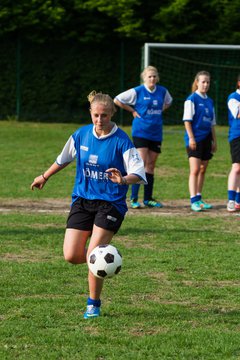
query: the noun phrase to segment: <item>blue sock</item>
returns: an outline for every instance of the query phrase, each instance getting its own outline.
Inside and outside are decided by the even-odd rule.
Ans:
[[[87,300],[87,305],[94,305],[92,306],[100,307],[101,305],[101,301],[102,300],[98,299],[99,300],[91,299],[89,296]]]
[[[236,192],[235,202],[238,204],[240,204],[240,192]]]
[[[202,199],[202,197],[200,193],[199,193],[196,195],[197,199],[196,201],[201,201]]]
[[[228,190],[228,200],[231,201],[235,201],[236,195],[236,191],[232,190]]]
[[[140,184],[133,184],[131,190],[131,199],[135,199],[138,200],[138,194],[140,186]]]
[[[199,201],[199,196],[196,195],[196,196],[190,198],[191,204],[193,204],[195,202]]]
[[[198,200],[196,201],[201,201],[202,199],[202,194],[198,193],[197,194]]]

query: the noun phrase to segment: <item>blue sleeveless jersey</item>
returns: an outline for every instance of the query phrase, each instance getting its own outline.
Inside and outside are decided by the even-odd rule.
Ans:
[[[139,86],[134,88],[137,94],[137,99],[134,108],[138,113],[142,117],[138,118],[139,117],[134,118],[132,126],[132,136],[144,138],[153,141],[162,141],[162,131],[163,123],[162,114],[164,102],[165,97],[167,89],[165,87],[158,85],[156,86],[156,90],[152,93],[148,91],[144,85]]]
[[[212,127],[215,123],[214,106],[213,101],[210,97],[203,98],[195,92],[194,92],[185,100],[193,102],[195,112],[192,119],[183,118],[183,121],[191,121],[193,133],[195,138],[196,142],[199,142],[203,140],[211,133]],[[186,130],[185,132],[184,137],[186,147],[189,145],[189,138]]]
[[[128,185],[121,185],[114,183],[108,179],[108,173],[105,172],[109,168],[117,168],[124,177],[128,173],[139,175],[139,183],[146,183],[143,161],[139,156],[137,151],[127,134],[116,126],[116,131],[109,135],[101,138],[95,136],[93,130],[93,123],[79,128],[69,139],[61,153],[56,160],[57,164],[61,165],[65,163],[70,162],[76,159],[76,172],[75,183],[72,195],[72,202],[75,202],[79,197],[90,200],[104,200],[110,202],[117,208],[120,213],[124,215],[127,210],[126,200],[126,196],[128,189]]]
[[[228,114],[229,130],[229,134],[228,136],[229,142],[240,136],[240,118],[238,118],[234,117],[232,113],[228,107]],[[240,94],[236,92],[234,92],[229,95],[227,102],[229,102],[229,100],[233,99],[237,100],[240,104]]]

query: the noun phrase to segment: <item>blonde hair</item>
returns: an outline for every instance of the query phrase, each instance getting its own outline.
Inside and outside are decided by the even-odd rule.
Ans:
[[[115,115],[114,114],[117,110],[114,103],[112,98],[107,94],[104,94],[100,92],[98,94],[94,89],[87,97],[90,104],[90,109],[91,107],[91,105],[95,103],[100,103],[107,107],[110,111],[111,115]]]
[[[196,75],[194,79],[194,82],[192,84],[192,93],[196,91],[198,88],[197,81],[198,83],[199,78],[201,75],[208,76],[210,80],[210,76],[211,77],[209,72],[202,70],[204,71],[199,71]]]
[[[146,77],[147,73],[147,72],[152,71],[156,73],[157,79],[157,83],[160,79],[159,74],[157,68],[153,66],[150,65],[145,68],[144,69],[141,74],[141,78],[144,83],[144,78]]]

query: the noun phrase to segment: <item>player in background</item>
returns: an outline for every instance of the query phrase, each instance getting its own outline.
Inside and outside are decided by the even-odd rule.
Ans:
[[[189,178],[189,186],[191,209],[196,212],[204,210],[211,209],[213,205],[205,203],[202,199],[202,191],[207,167],[209,162],[217,148],[215,129],[216,121],[213,100],[207,96],[210,85],[210,74],[205,71],[201,71],[196,74],[192,87],[192,94],[188,96],[184,104],[184,110],[183,119],[186,131],[184,136],[186,148],[189,160],[190,171]]]
[[[88,97],[92,124],[81,127],[69,138],[62,151],[53,164],[41,175],[35,178],[31,185],[31,189],[37,188],[42,189],[50,177],[67,166],[76,158],[76,171],[75,184],[73,189],[71,209],[67,221],[63,249],[65,260],[73,264],[85,263],[88,256],[95,247],[101,244],[110,244],[114,234],[119,230],[127,210],[126,197],[129,184],[140,183],[145,184],[146,180],[143,162],[127,134],[116,125],[111,119],[117,109],[110,95],[92,92]],[[96,277],[89,271],[88,277],[89,289],[89,297],[87,301],[87,309],[84,315],[85,320],[100,316],[101,295],[103,280]],[[90,238],[88,248],[85,246]]]
[[[237,78],[237,82],[236,91],[230,94],[227,101],[228,111],[229,130],[229,134],[228,139],[229,139],[231,155],[232,163],[232,167],[228,177],[228,198],[227,209],[230,213],[240,209],[240,73]]]
[[[145,169],[147,180],[147,185],[144,186],[144,205],[148,207],[154,207],[161,208],[162,204],[153,199],[154,176],[154,172],[157,159],[161,152],[163,120],[162,112],[172,104],[172,98],[167,89],[162,86],[157,84],[159,81],[159,77],[158,70],[152,66],[147,66],[141,74],[142,85],[132,88],[116,96],[114,100],[115,104],[127,111],[133,114],[132,135],[133,143],[138,150],[144,162]],[[130,200],[131,207],[135,209],[140,208],[141,206],[138,200],[139,184],[132,185]]]

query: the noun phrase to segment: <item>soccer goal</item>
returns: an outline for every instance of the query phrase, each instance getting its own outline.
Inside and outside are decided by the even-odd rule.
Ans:
[[[209,71],[211,75],[211,84],[209,92],[209,96],[214,100],[217,117],[217,123],[227,125],[227,114],[226,101],[229,94],[236,89],[236,80],[237,76],[240,72],[240,46],[236,45],[179,44],[159,43],[145,43],[142,52],[142,68],[151,65],[156,66],[160,75],[160,83],[167,87],[174,99],[173,104],[165,114],[165,124],[181,124],[183,109],[183,105],[184,101],[190,92],[192,83],[197,72],[203,70]]]

